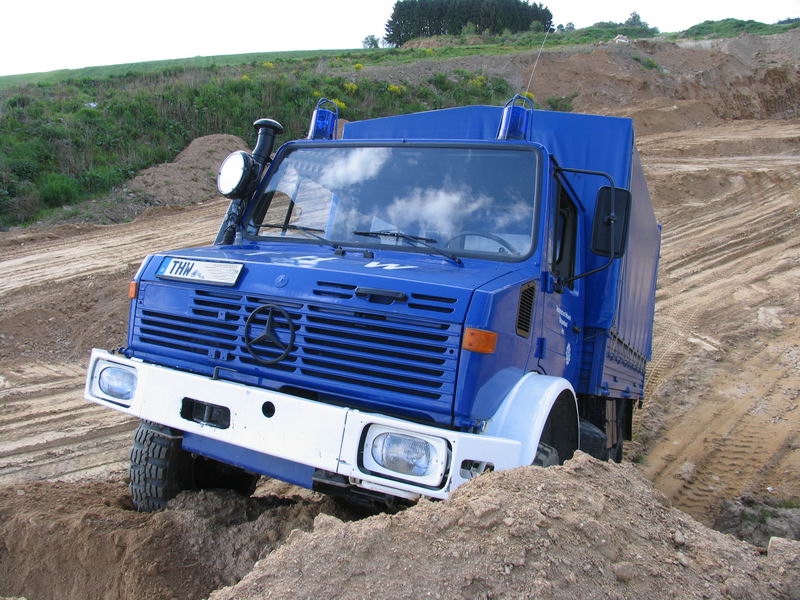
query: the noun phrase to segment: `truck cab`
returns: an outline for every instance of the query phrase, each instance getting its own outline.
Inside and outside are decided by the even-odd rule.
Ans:
[[[260,139],[252,153],[236,153],[224,162],[217,182],[232,202],[214,245],[148,255],[132,282],[128,341],[118,354],[94,349],[87,379],[86,398],[141,418],[131,457],[131,492],[140,510],[157,510],[181,489],[228,486],[248,494],[259,474],[368,502],[412,501],[418,497],[446,498],[457,486],[487,470],[561,463],[581,446],[599,458],[621,458],[622,439],[630,436],[633,407],[643,396],[645,362],[649,360],[660,232],[652,210],[629,120],[533,110],[513,99],[504,107],[473,106],[339,124],[336,112],[318,103],[307,139],[287,142],[271,158],[272,140],[281,128],[274,120],[256,121]]]

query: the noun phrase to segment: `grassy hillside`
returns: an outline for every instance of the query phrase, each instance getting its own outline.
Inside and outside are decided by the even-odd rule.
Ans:
[[[784,32],[800,26],[800,21],[782,24],[766,24],[752,20],[724,19],[717,21],[705,21],[689,28],[682,34],[686,37],[701,38],[722,38],[735,37],[742,34],[765,35],[771,35]]]
[[[613,23],[548,35],[530,32],[495,36],[448,36],[424,48],[290,52],[205,57],[0,77],[0,226],[34,221],[47,211],[105,193],[148,166],[173,159],[193,138],[212,133],[233,133],[253,142],[252,120],[263,115],[278,119],[287,129],[281,141],[303,136],[315,101],[322,96],[337,100],[342,117],[351,120],[476,103],[500,104],[513,93],[504,80],[464,71],[435,75],[420,84],[378,82],[355,76],[366,65],[386,65],[462,56],[512,53],[538,48],[544,40],[547,46],[591,44],[610,40],[619,33],[634,37],[653,37],[655,29],[629,28]],[[728,19],[700,24],[685,32],[692,35],[717,37],[743,32],[778,33],[800,24],[772,25]],[[569,110],[571,98],[548,99],[548,109]]]
[[[28,84],[53,83],[74,79],[118,77],[133,73],[157,73],[176,68],[187,69],[201,67],[218,67],[242,65],[267,61],[318,58],[329,56],[345,56],[354,52],[363,52],[363,50],[309,50],[307,51],[291,51],[196,57],[121,64],[115,65],[84,67],[80,69],[65,69],[38,73],[0,76],[0,90]]]
[[[287,128],[282,140],[304,136],[315,101],[322,96],[336,100],[342,117],[350,120],[476,103],[496,104],[509,98],[511,91],[506,81],[463,71],[433,77],[422,85],[392,84],[351,77],[363,66],[345,55],[331,58],[323,68],[317,58],[250,63],[234,67],[174,67],[155,73],[136,73],[100,78],[83,78],[17,87],[0,94],[0,222],[7,225],[28,222],[49,208],[62,206],[108,191],[140,169],[171,159],[195,137],[215,133],[232,133],[251,141],[254,135],[251,124],[256,117],[268,116],[278,120]]]

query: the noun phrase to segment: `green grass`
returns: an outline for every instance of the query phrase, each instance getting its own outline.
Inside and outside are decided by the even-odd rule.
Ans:
[[[682,33],[682,37],[701,38],[722,38],[735,37],[743,34],[770,35],[781,33],[800,26],[800,22],[781,24],[767,24],[751,20],[746,21],[732,18],[715,21],[705,21],[691,27]]]
[[[572,101],[578,96],[578,92],[574,92],[571,94],[566,96],[556,97],[551,97],[547,98],[546,103],[548,109],[553,111],[566,112],[571,112],[573,109]]]
[[[0,90],[22,85],[44,83],[55,83],[73,79],[98,79],[125,76],[131,74],[158,73],[178,69],[182,70],[198,68],[234,66],[272,61],[302,60],[341,56],[346,56],[352,53],[362,53],[364,50],[352,49],[320,50],[255,53],[184,58],[88,67],[77,69],[67,69],[36,73],[0,76]]]
[[[73,78],[58,82],[22,86],[0,92],[0,225],[20,224],[39,219],[43,210],[72,204],[103,194],[145,167],[170,160],[194,138],[213,133],[231,133],[253,143],[252,120],[262,116],[274,117],[286,127],[278,142],[304,137],[315,101],[321,96],[337,100],[342,118],[353,120],[473,104],[502,104],[512,93],[507,81],[464,70],[448,74],[434,84],[389,83],[351,76],[356,60],[365,60],[363,55],[358,59],[340,55],[327,61],[329,69],[320,69],[319,59],[274,60],[226,67],[210,66],[94,78]]]

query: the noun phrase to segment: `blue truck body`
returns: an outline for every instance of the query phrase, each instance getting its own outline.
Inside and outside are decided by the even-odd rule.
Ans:
[[[319,152],[341,148],[501,149],[533,153],[536,173],[514,175],[536,179],[530,250],[518,254],[502,250],[491,259],[468,252],[448,258],[419,244],[392,246],[384,240],[340,241],[332,246],[316,237],[262,238],[245,224],[256,222],[257,201],[244,204],[235,242],[149,255],[135,277],[137,292],[131,303],[129,335],[122,355],[135,365],[152,365],[255,390],[268,390],[330,406],[478,437],[486,430],[501,438],[511,425],[496,425],[514,397],[516,415],[527,414],[519,397],[521,382],[538,373],[540,382],[564,381],[560,394],[570,390],[582,420],[593,423],[610,447],[629,435],[633,405],[643,398],[646,361],[650,359],[660,236],[629,119],[529,110],[522,139],[497,140],[503,107],[472,106],[346,123],[339,140],[299,140],[281,146],[251,197],[263,197],[287,157],[307,148]],[[182,397],[185,428],[163,423],[183,435],[183,447],[193,453],[311,487],[319,466],[265,452],[217,435],[224,424],[199,417],[198,408]],[[625,256],[609,259],[590,250],[598,191],[610,178],[617,187],[631,191]],[[288,322],[273,330],[291,349],[283,359],[267,364],[245,344],[248,319],[259,307],[268,306],[264,319],[285,310]],[[236,265],[237,276],[223,285],[181,276],[198,263]],[[597,272],[566,282],[552,264],[567,242],[573,247],[571,275]],[[470,350],[464,338],[467,332],[491,332],[496,344],[490,352]],[[124,410],[125,404],[91,391],[97,369],[90,369],[87,398]],[[198,405],[207,418],[208,406],[225,405],[224,399],[204,397]],[[560,219],[575,220],[571,238]],[[130,409],[131,414],[154,420],[144,411]],[[371,488],[393,495],[382,482]],[[544,423],[532,435],[539,441]],[[262,323],[266,335],[272,322]]]

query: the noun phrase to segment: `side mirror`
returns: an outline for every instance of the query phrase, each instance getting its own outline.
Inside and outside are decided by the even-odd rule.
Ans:
[[[613,188],[606,186],[598,190],[593,226],[591,248],[593,253],[602,256],[618,258],[624,255],[626,245],[629,219],[632,199],[630,191],[620,188]]]

